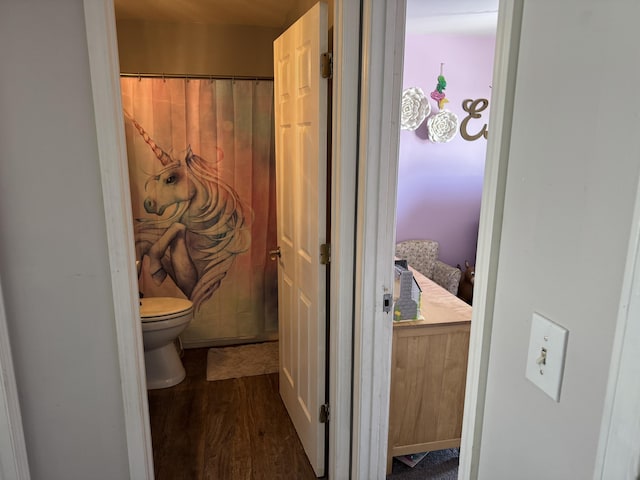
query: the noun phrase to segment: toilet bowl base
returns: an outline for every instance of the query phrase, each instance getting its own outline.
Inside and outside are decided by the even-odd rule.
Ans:
[[[147,389],[150,390],[166,388],[176,385],[183,381],[186,376],[186,372],[173,342],[164,345],[164,346],[144,352],[147,383]]]

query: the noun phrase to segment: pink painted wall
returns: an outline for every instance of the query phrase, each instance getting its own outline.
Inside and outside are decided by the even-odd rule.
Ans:
[[[397,211],[397,242],[412,239],[432,239],[440,242],[440,259],[450,265],[463,264],[465,260],[475,263],[481,195],[487,143],[484,138],[473,141],[464,140],[459,133],[449,143],[437,144],[428,141],[426,120],[416,131],[401,130],[400,143]],[[490,98],[495,40],[495,35],[440,35],[408,34],[406,38],[404,70],[404,88],[420,87],[427,96],[434,90],[440,70],[440,63],[444,62],[444,75],[447,81],[446,95],[450,102],[444,107],[457,114],[460,122],[468,114],[461,108],[464,99]],[[468,132],[475,135],[488,120],[489,113],[488,107],[479,119],[469,121]],[[431,99],[432,113],[438,112],[437,104]]]

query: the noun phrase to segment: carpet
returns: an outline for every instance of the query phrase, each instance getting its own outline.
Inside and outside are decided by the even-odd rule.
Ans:
[[[256,344],[252,344],[237,346],[213,348],[209,349],[207,357],[207,380],[211,381],[250,376],[260,375],[278,372],[279,368],[278,341]]]
[[[393,458],[392,474],[386,476],[387,480],[457,480],[458,474],[459,449],[447,449],[431,452],[413,468],[406,465]]]

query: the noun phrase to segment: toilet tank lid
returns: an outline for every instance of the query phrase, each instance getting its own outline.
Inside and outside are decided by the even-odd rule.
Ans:
[[[145,297],[140,300],[140,315],[142,319],[146,318],[155,317],[185,313],[193,308],[193,303],[187,299],[170,297]]]

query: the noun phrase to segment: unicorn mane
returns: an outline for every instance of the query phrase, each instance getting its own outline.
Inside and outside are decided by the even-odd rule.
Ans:
[[[220,284],[234,260],[235,256],[248,250],[250,243],[250,227],[246,214],[247,208],[243,205],[234,189],[229,185],[221,180],[215,171],[210,168],[211,164],[201,157],[193,155],[187,165],[197,181],[203,184],[209,195],[198,216],[190,219],[191,223],[196,222],[202,225],[202,229],[193,229],[192,233],[207,238],[210,242],[210,246],[199,250],[201,256],[200,261],[204,261],[204,267],[200,273],[199,279],[192,293],[192,300],[196,306],[209,299]]]

